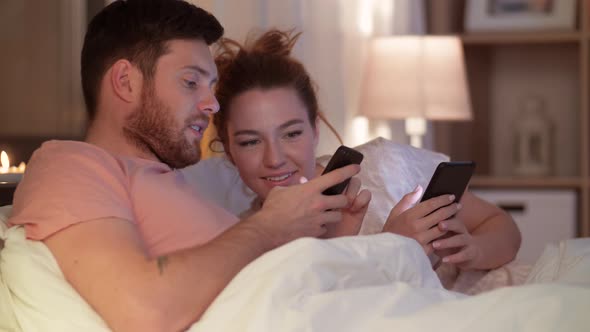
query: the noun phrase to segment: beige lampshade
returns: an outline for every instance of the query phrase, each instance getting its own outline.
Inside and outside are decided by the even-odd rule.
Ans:
[[[405,119],[411,117],[419,117],[431,120],[471,120],[471,110],[466,78],[463,52],[460,40],[456,37],[446,36],[390,36],[375,38],[371,40],[361,93],[360,106],[360,114],[370,118],[393,119]]]

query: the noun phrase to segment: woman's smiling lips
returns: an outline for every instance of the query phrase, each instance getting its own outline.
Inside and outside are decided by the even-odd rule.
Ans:
[[[294,172],[290,172],[271,176],[261,177],[261,179],[262,179],[269,182],[273,185],[287,185],[292,177],[296,172],[297,171],[292,171]]]

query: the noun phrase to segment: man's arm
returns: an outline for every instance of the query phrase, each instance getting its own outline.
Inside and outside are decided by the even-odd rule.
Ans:
[[[114,331],[177,331],[185,329],[199,318],[219,293],[243,267],[268,250],[302,236],[318,236],[325,232],[324,224],[339,221],[341,217],[340,213],[332,210],[345,207],[348,201],[344,195],[334,196],[320,195],[323,190],[359,172],[358,166],[349,166],[313,180],[305,184],[287,188],[274,188],[261,211],[232,227],[210,242],[201,246],[173,253],[163,258],[149,259],[133,222],[111,218],[82,222],[61,231],[44,240],[57,260],[66,278],[81,295],[101,316]]]

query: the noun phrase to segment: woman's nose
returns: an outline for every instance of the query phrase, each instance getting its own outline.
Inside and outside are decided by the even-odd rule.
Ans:
[[[277,144],[273,144],[267,146],[265,150],[265,156],[264,161],[266,166],[272,168],[278,168],[282,166],[285,162],[285,157],[282,148]]]

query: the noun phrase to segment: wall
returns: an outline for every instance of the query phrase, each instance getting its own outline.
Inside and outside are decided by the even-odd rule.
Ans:
[[[1,0],[0,5],[0,42],[3,50],[0,54],[0,110],[0,136],[78,136],[83,128],[84,118],[78,75],[79,69],[79,54],[85,17],[83,17],[84,1],[59,1]]]
[[[374,24],[380,33],[391,33],[391,13],[381,10],[384,4],[392,0],[324,0],[320,1],[306,0],[244,0],[238,1],[222,0],[191,1],[212,12],[225,27],[227,37],[243,41],[250,31],[262,30],[274,27],[285,29],[296,28],[304,33],[297,44],[294,54],[306,67],[319,88],[318,98],[322,109],[327,117],[343,138],[345,144],[355,146],[379,135],[387,136],[397,141],[406,142],[403,126],[399,121],[369,121],[363,118],[357,118],[359,111],[359,89],[362,79],[365,52],[364,47],[369,37],[374,33]],[[320,128],[321,136],[317,154],[331,154],[339,144],[337,140],[325,126]],[[412,2],[407,0],[393,0],[410,6]],[[398,24],[398,29],[404,29],[406,25]]]
[[[307,67],[318,86],[320,106],[344,140],[345,144],[354,146],[378,135],[387,136],[401,142],[407,141],[400,121],[371,121],[357,117],[359,110],[359,88],[361,83],[365,44],[373,32],[384,34],[392,32],[391,2],[401,9],[396,12],[397,22],[393,29],[405,28],[404,7],[417,2],[409,0],[191,0],[196,4],[214,13],[226,28],[228,37],[243,40],[252,29],[283,28],[296,28],[304,33],[295,49],[295,54]],[[0,40],[4,48],[0,55],[0,68],[3,74],[0,78],[0,137],[19,136],[80,137],[84,128],[85,118],[79,78],[79,57],[86,20],[86,1],[64,0],[46,1],[24,0],[1,0],[0,5]],[[321,138],[317,154],[331,153],[340,144],[326,127],[321,127]],[[90,8],[99,0],[91,0]]]

